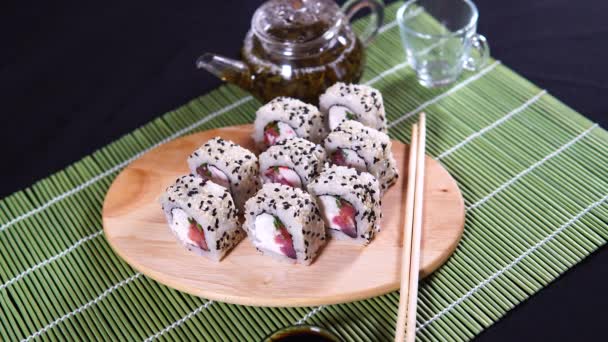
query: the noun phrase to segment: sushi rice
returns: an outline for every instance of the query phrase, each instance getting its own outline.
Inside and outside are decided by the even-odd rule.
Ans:
[[[379,223],[382,216],[381,211],[381,201],[378,180],[372,175],[366,172],[360,172],[352,168],[333,165],[327,167],[308,187],[309,193],[316,199],[327,228],[332,237],[341,240],[345,240],[366,246],[380,229]]]
[[[392,153],[392,145],[389,137],[385,134],[374,129],[365,126],[357,121],[349,120],[342,123],[332,132],[327,137],[324,142],[325,149],[327,154],[327,159],[330,163],[338,165],[352,167],[362,172],[368,172],[378,179],[380,187],[381,194],[384,194],[390,186],[394,184],[398,178],[398,171],[396,167],[396,162]]]
[[[361,85],[340,83],[336,83],[327,89],[320,97],[320,108],[325,117],[325,126],[328,131],[332,131],[342,122],[348,120],[353,120],[361,122],[364,125],[385,133],[387,132],[387,125],[384,105],[382,95],[378,90],[366,85]]]
[[[320,146],[301,138],[293,138],[281,142],[276,145],[272,146],[259,156],[260,164],[260,178],[262,183],[270,183],[274,182],[305,189],[308,184],[322,171],[325,160],[325,150]]]
[[[174,184],[168,187],[166,191],[161,197],[160,202],[170,229],[176,237],[186,248],[215,261],[220,261],[226,254],[230,250],[244,238],[244,232],[239,228],[237,210],[231,195],[227,189],[212,182],[193,175],[186,175],[177,179]]]
[[[315,200],[308,193],[296,188],[276,183],[264,184],[257,194],[246,202],[245,209],[245,219],[244,228],[250,240],[257,250],[278,260],[306,265],[310,265],[320,251],[321,247],[326,243],[326,234],[325,227]]]
[[[187,162],[191,173],[196,174],[204,179],[208,179],[228,189],[233,197],[239,210],[243,208],[245,201],[254,194],[259,189],[258,170],[258,159],[252,152],[240,146],[229,140],[226,140],[219,137],[215,137],[207,142],[189,156]]]
[[[320,111],[314,105],[308,104],[296,99],[285,97],[277,97],[257,110],[255,120],[253,138],[259,150],[262,151],[271,146],[281,141],[291,138],[298,137],[309,140],[315,143],[320,143],[327,134],[324,124],[324,120]]]

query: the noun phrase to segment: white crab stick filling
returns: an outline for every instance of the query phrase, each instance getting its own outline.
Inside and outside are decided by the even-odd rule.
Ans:
[[[336,230],[341,230],[341,227],[334,223],[333,220],[334,217],[339,216],[340,212],[340,209],[337,204],[337,198],[333,196],[329,195],[324,195],[318,197],[320,201],[320,210],[326,225],[328,228]]]
[[[348,118],[348,112],[352,115],[352,111],[346,107],[338,105],[334,105],[329,109],[328,118],[329,129],[333,131],[337,127],[344,121],[349,120],[355,120],[355,116]]]
[[[188,235],[190,226],[190,222],[188,220],[189,217],[187,213],[181,209],[175,208],[171,211],[172,215],[172,219],[170,225],[171,229],[176,233],[180,240],[190,244],[197,245],[195,242],[190,239]]]
[[[256,217],[255,222],[255,230],[254,232],[255,238],[258,242],[256,247],[277,253],[278,254],[285,254],[281,250],[280,245],[276,242],[275,237],[277,235],[277,231],[274,224],[275,220],[274,216],[266,213],[262,213]]]

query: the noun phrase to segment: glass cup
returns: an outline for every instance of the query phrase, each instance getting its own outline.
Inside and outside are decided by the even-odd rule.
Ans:
[[[477,8],[471,0],[409,0],[397,11],[397,19],[400,29],[401,36],[408,62],[416,72],[419,83],[426,87],[435,87],[449,84],[458,78],[464,68],[468,70],[477,70],[486,64],[489,56],[489,46],[484,36],[476,33],[477,22],[479,14]]]

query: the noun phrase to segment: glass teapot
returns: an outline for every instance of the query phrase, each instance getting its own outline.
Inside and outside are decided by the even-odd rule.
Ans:
[[[317,104],[319,95],[327,88],[338,81],[350,83],[354,83],[359,80],[363,71],[365,57],[364,48],[375,36],[383,20],[383,4],[381,0],[349,0],[341,8],[332,0],[269,0],[257,9],[253,16],[250,30],[247,34],[241,51],[242,61],[235,60],[209,53],[203,55],[197,59],[197,67],[208,71],[227,82],[233,83],[250,92],[262,101],[268,101],[278,96],[287,96],[297,98],[307,102]],[[369,8],[372,14],[367,28],[359,38],[353,32],[349,23],[354,14],[364,8]]]

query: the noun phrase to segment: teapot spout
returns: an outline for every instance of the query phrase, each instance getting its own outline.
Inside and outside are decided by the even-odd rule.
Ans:
[[[205,53],[197,59],[196,63],[197,69],[204,69],[224,81],[236,84],[242,88],[249,90],[250,72],[246,64],[240,61],[209,53]]]

